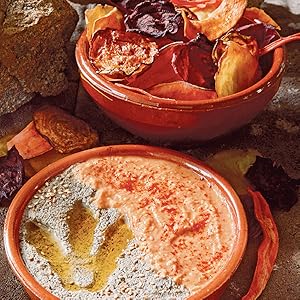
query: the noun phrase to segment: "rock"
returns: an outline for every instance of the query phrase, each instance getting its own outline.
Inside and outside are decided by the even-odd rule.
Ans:
[[[30,100],[35,94],[39,94],[44,97],[57,95],[68,88],[67,70],[70,58],[67,53],[67,48],[69,48],[70,38],[74,30],[78,20],[78,16],[76,12],[69,4],[66,0],[0,0],[0,62],[1,66],[0,97],[1,108],[6,106],[6,109],[0,110],[0,115],[4,113],[11,112],[25,102]],[[7,87],[6,82],[10,82],[11,85],[15,87],[14,92],[3,92]]]

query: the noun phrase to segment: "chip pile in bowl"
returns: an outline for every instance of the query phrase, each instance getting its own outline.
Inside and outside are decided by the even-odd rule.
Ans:
[[[213,99],[230,95],[247,88],[261,79],[265,70],[261,57],[261,49],[280,36],[275,29],[281,29],[263,10],[256,8],[247,8],[247,0],[209,0],[187,1],[177,0],[165,1],[161,0],[147,1],[124,0],[122,1],[107,1],[107,4],[97,6],[86,11],[88,50],[89,58],[97,73],[115,84],[142,94],[164,98],[187,100]]]

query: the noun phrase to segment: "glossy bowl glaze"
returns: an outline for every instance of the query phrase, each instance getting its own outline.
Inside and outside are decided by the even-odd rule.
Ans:
[[[80,72],[83,86],[90,96],[112,120],[130,132],[149,140],[161,142],[183,142],[206,141],[227,133],[246,124],[265,108],[279,89],[285,65],[284,48],[278,48],[270,55],[270,66],[264,77],[254,85],[240,92],[229,96],[206,100],[168,100],[156,97],[151,98],[133,91],[128,90],[104,79],[101,75],[97,74],[88,58],[88,43],[84,31],[77,43],[76,52],[76,59]]]
[[[106,157],[114,155],[133,155],[141,157],[151,157],[174,162],[199,174],[199,181],[201,176],[205,177],[208,181],[216,185],[220,190],[227,202],[229,209],[232,213],[235,231],[234,234],[236,238],[233,244],[232,253],[227,264],[222,271],[218,273],[213,281],[204,289],[188,299],[218,299],[218,294],[220,294],[235,271],[239,264],[243,256],[247,241],[247,223],[245,213],[242,205],[238,197],[231,186],[219,175],[214,171],[199,161],[175,151],[162,148],[137,145],[118,145],[92,149],[71,155],[56,162],[45,168],[29,180],[18,193],[11,204],[6,219],[4,229],[4,241],[6,253],[11,267],[16,275],[30,295],[31,299],[42,299],[53,300],[57,298],[51,294],[37,282],[27,269],[21,257],[19,245],[19,239],[20,225],[25,208],[30,200],[36,192],[46,181],[62,172],[70,166],[76,163],[85,161],[92,158],[102,157]]]

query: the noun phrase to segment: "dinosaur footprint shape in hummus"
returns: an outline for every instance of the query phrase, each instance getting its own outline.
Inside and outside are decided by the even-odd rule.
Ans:
[[[77,201],[67,215],[67,223],[69,227],[69,240],[72,250],[70,254],[64,255],[59,242],[48,229],[31,221],[26,223],[26,240],[36,248],[37,252],[49,262],[53,270],[60,278],[65,289],[74,291],[84,289],[91,291],[97,291],[104,287],[110,274],[115,270],[117,259],[127,245],[129,240],[133,238],[132,233],[122,218],[120,218],[106,229],[103,242],[96,253],[92,254],[92,249],[95,229],[99,220],[95,219],[90,210],[83,205],[80,201]]]

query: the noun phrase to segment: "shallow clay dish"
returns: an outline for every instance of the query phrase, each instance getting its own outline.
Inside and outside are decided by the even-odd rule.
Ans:
[[[118,124],[130,132],[147,139],[160,142],[182,142],[205,141],[223,135],[248,123],[272,100],[279,88],[285,66],[284,49],[278,48],[268,56],[268,70],[265,76],[251,87],[232,95],[215,99],[189,101],[177,99],[176,100],[154,99],[123,88],[108,81],[98,74],[88,59],[88,42],[84,31],[77,43],[76,52],[76,59],[81,75],[82,84],[97,105],[102,108],[107,115]]]
[[[173,163],[196,173],[200,180],[202,176],[211,184],[216,186],[225,200],[227,209],[232,216],[234,241],[233,242],[229,258],[225,266],[206,287],[190,297],[189,299],[217,299],[216,296],[221,293],[229,279],[233,275],[243,256],[247,241],[247,225],[245,213],[238,197],[232,188],[222,177],[205,165],[198,161],[190,157],[174,151],[161,148],[137,145],[119,145],[113,146],[96,148],[71,155],[56,162],[45,168],[29,180],[18,193],[14,199],[10,207],[6,218],[4,230],[4,243],[8,260],[14,272],[25,288],[32,299],[58,299],[39,284],[29,272],[24,263],[20,251],[20,246],[19,235],[22,217],[25,209],[33,195],[51,178],[61,173],[69,167],[77,163],[86,161],[93,158],[109,157],[114,156],[132,156],[144,158],[158,159]]]

